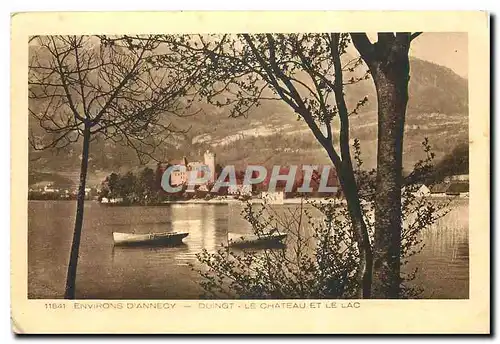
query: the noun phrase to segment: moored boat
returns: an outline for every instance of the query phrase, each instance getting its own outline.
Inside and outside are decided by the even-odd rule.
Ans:
[[[182,239],[188,236],[190,234],[186,232],[176,232],[154,233],[138,234],[113,232],[114,245],[169,245],[177,245],[182,243]]]
[[[274,233],[267,233],[256,235],[246,235],[235,233],[228,233],[228,246],[248,247],[252,247],[256,246],[260,247],[265,246],[274,246],[283,245],[283,242],[287,235],[286,233],[272,232]]]

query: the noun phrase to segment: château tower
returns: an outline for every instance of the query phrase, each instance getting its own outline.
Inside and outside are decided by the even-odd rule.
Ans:
[[[215,154],[207,150],[204,154],[204,162],[205,164],[209,169],[211,173],[211,176],[209,182],[213,183],[215,180],[215,164],[216,166],[215,158]]]

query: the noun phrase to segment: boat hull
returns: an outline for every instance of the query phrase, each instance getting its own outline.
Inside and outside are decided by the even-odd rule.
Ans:
[[[283,242],[286,238],[288,234],[280,233],[269,234],[257,235],[245,235],[230,233],[228,233],[228,245],[236,247],[279,247],[284,245]]]
[[[113,232],[113,238],[115,246],[133,246],[156,245],[164,245],[166,246],[183,244],[182,243],[183,238],[187,237],[189,233],[184,232],[168,233],[158,233],[136,234],[123,233]]]

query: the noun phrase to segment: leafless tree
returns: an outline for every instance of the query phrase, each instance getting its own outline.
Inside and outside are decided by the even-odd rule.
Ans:
[[[30,39],[29,86],[29,111],[32,119],[38,122],[46,135],[30,134],[30,142],[34,150],[58,149],[78,141],[82,144],[81,164],[75,223],[64,298],[75,299],[75,283],[81,234],[83,222],[85,192],[90,144],[95,138],[99,137],[133,147],[140,157],[153,157],[158,147],[177,129],[169,120],[169,116],[183,116],[184,110],[192,104],[189,100],[193,83],[197,74],[196,62],[186,60],[180,61],[174,51],[160,48],[155,36],[135,36],[107,37],[85,36],[35,36]],[[156,62],[159,58],[162,62],[161,68]]]

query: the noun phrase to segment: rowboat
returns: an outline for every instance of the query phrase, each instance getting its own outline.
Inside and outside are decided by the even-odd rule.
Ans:
[[[271,233],[267,233],[256,235],[244,235],[236,233],[228,233],[228,246],[248,247],[252,247],[259,246],[259,247],[266,246],[278,246],[283,245],[283,241],[288,235],[284,233],[275,232]]]
[[[156,233],[136,234],[113,232],[114,245],[177,245],[182,243],[182,239],[188,236],[189,233],[185,232],[174,232]]]

